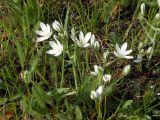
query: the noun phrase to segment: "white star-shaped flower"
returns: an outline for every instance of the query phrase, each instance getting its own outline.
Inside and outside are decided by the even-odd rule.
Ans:
[[[62,26],[56,19],[52,24],[53,29],[57,31],[58,32],[60,32],[62,27]]]
[[[45,40],[49,38],[52,34],[52,31],[49,25],[47,23],[46,25],[42,22],[40,22],[40,26],[41,30],[39,30],[35,31],[37,35],[38,33],[39,37],[38,36],[36,42],[40,42]]]
[[[47,51],[47,54],[50,54],[55,56],[59,56],[63,51],[63,47],[61,43],[57,40],[55,41],[57,42],[50,41],[49,43],[52,48],[52,49]]]
[[[94,34],[92,34],[90,41],[91,46],[98,50],[99,50],[100,46],[99,42],[95,40],[97,39],[95,38]]]
[[[132,52],[132,50],[126,50],[127,48],[127,43],[124,43],[121,47],[121,49],[117,43],[116,44],[116,51],[114,51],[114,53],[117,57],[122,58],[129,59],[133,59],[133,56],[126,56]]]
[[[77,38],[76,41],[75,41],[79,47],[84,47],[85,48],[90,46],[90,44],[88,43],[91,37],[91,32],[89,32],[84,36],[83,32],[81,31],[80,30],[79,37],[79,41]]]
[[[95,76],[97,76],[99,72],[99,70],[103,72],[104,70],[101,66],[95,65],[94,65],[94,71],[91,71],[91,74]]]
[[[106,82],[110,82],[111,78],[111,75],[109,74],[105,74],[103,77],[103,81]]]
[[[95,100],[96,99],[100,97],[103,93],[103,86],[99,86],[97,90],[95,91],[91,91],[91,96],[90,94],[91,99]]]

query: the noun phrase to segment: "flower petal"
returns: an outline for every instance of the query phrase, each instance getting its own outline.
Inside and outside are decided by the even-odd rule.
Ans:
[[[119,53],[121,51],[118,44],[116,42],[116,51]]]
[[[45,32],[41,31],[36,31],[35,30],[36,34],[43,36],[45,36]]]
[[[53,55],[57,52],[56,51],[52,49],[50,50],[49,50],[45,53]]]
[[[120,57],[121,57],[115,50],[114,52],[115,56]]]
[[[47,29],[46,25],[42,22],[40,22],[40,26],[42,30],[42,31],[46,31]]]
[[[129,59],[133,59],[135,57],[131,56],[124,56],[124,58]]]
[[[94,45],[95,41],[95,38],[94,33],[91,37],[90,44],[93,45]]]
[[[37,38],[36,42],[40,42],[45,40],[49,38],[50,37],[37,37]]]
[[[128,50],[124,52],[124,55],[127,55],[131,53],[132,51],[133,50]]]
[[[97,90],[96,91],[99,96],[103,93],[103,86],[99,86]]]
[[[121,51],[122,53],[126,51],[127,47],[127,43],[124,43],[121,47]]]
[[[87,42],[83,47],[85,48],[90,46],[89,42],[88,44]]]
[[[80,31],[79,36],[79,41],[83,44],[85,43],[83,42],[84,40],[84,35],[82,31]]]
[[[84,43],[86,43],[90,40],[91,36],[91,32],[88,32],[85,36]]]

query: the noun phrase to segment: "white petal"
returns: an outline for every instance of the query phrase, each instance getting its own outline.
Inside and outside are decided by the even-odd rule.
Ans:
[[[114,52],[115,56],[120,57],[121,57],[115,50]]]
[[[82,31],[80,31],[79,37],[79,41],[84,44],[84,41],[83,43],[84,39],[84,35]]]
[[[46,27],[46,32],[50,33],[51,31],[49,24],[47,24]]]
[[[84,43],[86,43],[90,40],[91,36],[91,32],[88,32],[85,36]]]
[[[60,26],[61,26],[59,22],[55,20],[52,24],[52,26],[56,31],[60,31]]]
[[[124,43],[121,47],[121,52],[124,53],[122,52],[126,51],[127,47],[127,43]]]
[[[119,52],[121,51],[118,44],[116,42],[116,51]]]
[[[56,53],[55,50],[51,49],[53,50],[49,50],[45,53],[50,54],[52,55]]]
[[[91,91],[91,97],[90,95],[91,99],[95,100],[97,97],[97,93],[95,91]]]
[[[94,45],[95,41],[95,38],[94,33],[91,37],[90,44],[93,45]]]
[[[133,59],[133,56],[125,56],[126,59]]]
[[[91,70],[91,74],[95,76],[97,76],[98,73],[96,72],[92,72]]]
[[[40,22],[40,26],[42,30],[42,31],[46,31],[47,29],[46,25],[42,22]]]
[[[45,32],[41,31],[36,31],[35,30],[36,34],[43,36],[45,36]]]
[[[51,41],[49,41],[50,46],[54,49],[56,46],[57,48],[57,44],[55,42]]]
[[[85,48],[90,46],[89,42],[88,44],[87,42],[83,47]]]
[[[99,94],[97,95],[101,95],[103,92],[103,86],[99,86],[97,90],[95,91]]]
[[[94,65],[94,70],[97,74],[98,72],[98,65]]]
[[[103,81],[105,82],[109,82],[111,79],[111,75],[107,74],[106,73],[103,77]]]
[[[62,52],[63,51],[57,51],[57,53],[53,55],[55,56],[59,56]]]
[[[128,50],[126,51],[125,51],[124,55],[127,55],[131,53],[132,51],[133,50]]]
[[[61,43],[58,41],[56,41],[57,43],[58,48],[63,51],[63,47]]]
[[[40,42],[45,40],[49,38],[50,37],[37,37],[37,38],[36,42]]]
[[[58,41],[58,36],[55,35],[53,36],[56,41]]]
[[[100,46],[99,42],[97,40],[94,44],[94,48],[99,50]]]

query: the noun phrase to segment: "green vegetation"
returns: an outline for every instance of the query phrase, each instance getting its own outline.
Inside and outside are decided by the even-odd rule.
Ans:
[[[0,0],[0,91],[0,119],[19,120],[23,119],[50,120],[128,120],[159,120],[160,118],[160,52],[160,43],[159,39],[160,29],[160,0],[151,0]]]

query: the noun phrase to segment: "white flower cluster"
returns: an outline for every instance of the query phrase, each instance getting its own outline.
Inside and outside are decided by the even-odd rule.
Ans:
[[[53,31],[54,30],[59,33],[57,35],[53,35],[54,41],[49,41],[49,45],[50,45],[52,49],[49,50],[45,53],[50,54],[56,56],[56,57],[60,55],[66,50],[64,50],[64,46],[63,44],[67,43],[62,39],[60,38],[64,38],[67,36],[68,39],[68,33],[65,31],[64,30],[63,25],[59,22],[55,20],[52,24],[52,28],[48,25],[50,24],[45,24],[41,22],[40,21],[40,26],[41,30],[37,30],[36,32],[38,36],[36,42],[40,42],[44,41],[48,39],[52,36]],[[86,48],[90,47],[96,49],[94,50],[98,50],[100,49],[100,45],[98,41],[96,40],[95,35],[90,32],[87,32],[85,35],[81,30],[77,39],[75,28],[72,28],[70,37],[74,42],[77,47]],[[95,100],[101,97],[103,93],[103,89],[105,88],[105,84],[111,83],[110,82],[112,77],[111,74],[103,74],[104,72],[104,68],[100,66],[96,65],[94,65],[94,71],[91,71],[91,75],[100,77],[102,79],[103,85],[99,85],[98,89],[96,91],[92,90],[91,93],[91,99]],[[129,55],[132,51],[132,49],[128,50],[127,49],[127,42],[123,43],[121,47],[116,43],[114,52],[113,52],[116,57],[123,59],[133,59],[133,56]],[[122,75],[125,76],[129,73],[130,69],[130,64],[123,69]],[[104,62],[107,62],[107,59],[109,55],[109,51],[108,50],[103,53],[103,58]],[[136,61],[134,62],[139,62],[141,58],[141,56],[138,56]],[[52,29],[53,27],[53,30]]]
[[[79,34],[79,40],[76,36],[76,34],[74,28],[71,30],[71,34],[70,36],[73,41],[77,44],[77,46],[84,48],[88,48],[87,47],[91,46],[96,49],[99,50],[100,46],[99,42],[97,41],[96,40],[95,35],[90,32],[86,33],[86,36],[81,30]],[[47,54],[50,54],[55,56],[59,56],[63,51],[63,45],[59,42],[58,38],[59,37],[57,36],[65,37],[63,36],[68,36],[66,31],[63,31],[63,27],[61,23],[55,20],[52,24],[53,29],[58,32],[58,36],[54,35],[53,38],[56,40],[54,41],[50,41],[49,44],[50,45],[52,49],[48,51],[47,50]],[[49,24],[45,24],[42,22],[40,22],[40,26],[41,30],[37,30],[35,31],[38,36],[36,42],[41,42],[46,40],[50,38],[53,32],[52,31],[51,26],[50,28]]]
[[[39,35],[39,38],[38,36],[36,42],[41,42],[46,40],[50,38],[52,34],[52,30],[50,26],[48,25],[50,24],[46,24],[46,25],[42,22],[40,22],[40,26],[41,30],[36,31],[37,35]],[[54,35],[54,37],[55,41],[49,41],[49,45],[50,45],[52,49],[47,51],[47,54],[50,54],[55,56],[59,56],[63,51],[63,46],[58,40],[56,35]],[[55,20],[52,24],[53,29],[57,31],[58,32],[60,32],[63,27],[62,26],[59,22]]]
[[[98,41],[96,41],[94,34],[93,34],[90,32],[86,33],[86,35],[84,35],[84,34],[81,30],[79,34],[79,40],[76,36],[75,30],[76,29],[72,28],[71,33],[71,38],[79,47],[86,48],[90,46],[94,47],[95,49],[99,49],[100,47],[100,45]],[[89,42],[90,39],[90,44]]]

